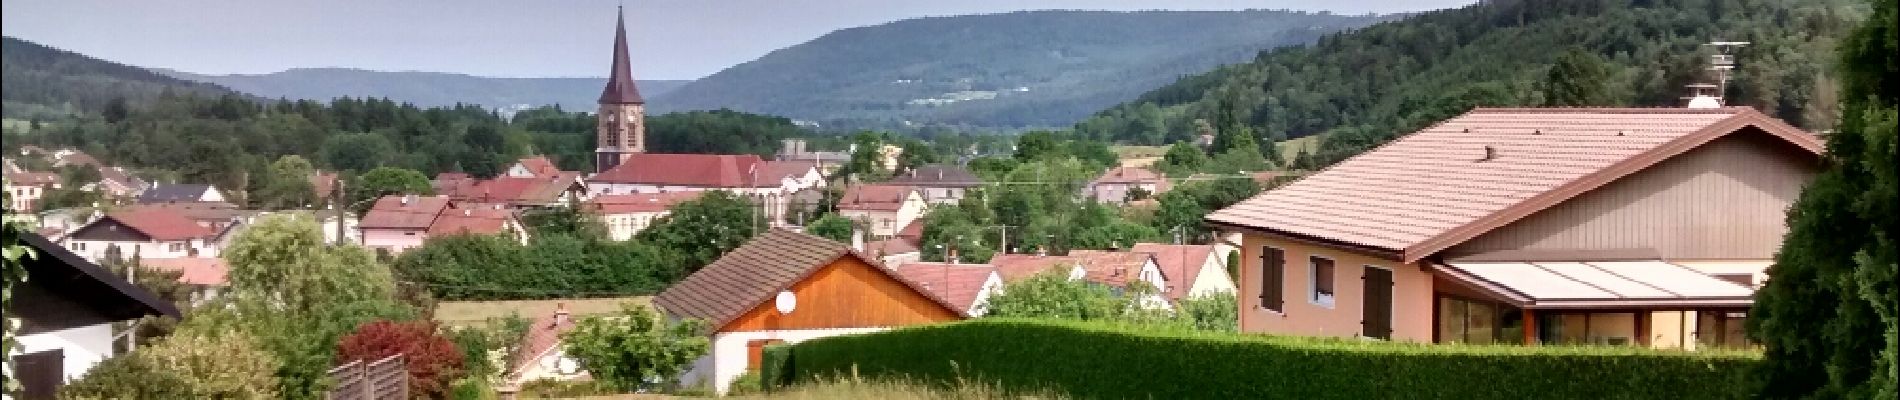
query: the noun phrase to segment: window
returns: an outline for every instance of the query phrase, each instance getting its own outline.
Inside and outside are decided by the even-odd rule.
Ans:
[[[1262,271],[1261,275],[1260,306],[1266,309],[1278,312],[1284,311],[1283,298],[1283,282],[1285,255],[1283,250],[1269,247],[1262,247],[1261,253]]]
[[[1436,319],[1438,325],[1437,342],[1442,343],[1464,343],[1475,344],[1514,343],[1521,342],[1522,334],[1521,312],[1503,305],[1491,302],[1470,300],[1453,297],[1439,297],[1437,311],[1439,315]]]
[[[1309,301],[1314,304],[1331,308],[1334,303],[1334,281],[1335,269],[1333,260],[1317,256],[1311,256],[1309,267]]]
[[[168,250],[174,252],[183,252],[185,247],[183,243],[168,243]]]

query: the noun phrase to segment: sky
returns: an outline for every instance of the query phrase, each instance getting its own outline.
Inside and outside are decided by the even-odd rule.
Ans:
[[[260,74],[301,67],[347,67],[377,70],[450,72],[497,77],[604,77],[610,60],[615,6],[625,4],[635,77],[642,79],[695,79],[836,30],[920,17],[1008,12],[1027,9],[1174,10],[1286,9],[1351,14],[1408,12],[1463,6],[1475,0],[1012,0],[545,0],[259,1],[219,0],[135,1],[114,0],[0,0],[0,34],[122,63],[208,74]]]

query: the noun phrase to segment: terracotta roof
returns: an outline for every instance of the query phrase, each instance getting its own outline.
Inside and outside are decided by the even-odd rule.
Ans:
[[[759,166],[759,171],[758,175],[761,182],[770,182],[775,184],[784,179],[790,178],[794,179],[802,177],[819,167],[815,163],[804,161],[763,161]]]
[[[1061,266],[1078,266],[1083,263],[1082,257],[1062,256],[1040,256],[1032,254],[1004,254],[1000,253],[994,255],[987,264],[994,266],[1003,280],[1007,282],[1015,282],[1030,278]],[[1069,270],[1064,268],[1060,273],[1066,276]]]
[[[486,207],[482,208],[451,208],[443,210],[428,227],[428,234],[433,235],[470,234],[480,234],[485,235],[502,233],[514,216],[510,210]]]
[[[916,218],[909,224],[904,227],[895,235],[896,237],[906,239],[914,243],[921,243],[924,229],[925,222],[925,218]]]
[[[914,186],[933,187],[956,187],[961,188],[974,187],[982,185],[982,180],[966,169],[952,164],[927,164],[915,168],[905,173],[892,178],[887,182]]]
[[[441,196],[389,195],[378,199],[372,207],[362,218],[359,224],[359,229],[429,229],[439,214],[449,207],[450,197]]]
[[[888,185],[849,185],[838,201],[837,208],[841,210],[886,211],[898,211],[911,194],[915,192],[913,188],[908,186]]]
[[[1131,248],[1132,252],[1152,254],[1165,277],[1168,278],[1173,290],[1167,290],[1166,295],[1172,300],[1178,300],[1185,297],[1193,283],[1198,277],[1202,267],[1209,259],[1215,256],[1213,245],[1178,245],[1154,243],[1140,243]]]
[[[501,176],[486,180],[463,180],[453,179],[439,180],[437,186],[438,194],[447,195],[458,201],[491,202],[532,205],[553,203],[558,201],[562,193],[577,184],[581,173],[568,171],[556,171],[550,174],[531,177]]]
[[[5,174],[7,183],[15,185],[26,186],[48,186],[60,183],[60,177],[58,173],[48,172],[38,172],[22,171],[20,172],[10,172]]]
[[[154,240],[166,241],[213,237],[218,233],[211,228],[204,226],[175,210],[159,208],[131,208],[107,214],[105,218],[109,218],[138,231]]]
[[[910,241],[902,238],[892,238],[883,240],[867,242],[865,244],[864,252],[869,255],[880,257],[897,254],[914,253],[920,251],[919,247]]]
[[[630,72],[630,63],[624,18],[623,14],[618,16],[614,44],[612,64],[608,81],[598,101],[601,104],[643,104],[644,102],[637,88],[636,83]]]
[[[1606,108],[1498,109],[1481,108],[1437,124],[1344,161],[1315,174],[1208,215],[1208,223],[1257,229],[1271,233],[1369,248],[1412,262],[1734,132],[1763,131],[1811,154],[1821,154],[1823,145],[1812,135],[1746,107],[1710,109],[1628,109]]]
[[[875,260],[854,252],[845,244],[810,235],[782,229],[773,229],[759,235],[667,289],[653,299],[653,303],[673,317],[706,320],[716,331],[758,305],[772,300],[775,295],[842,257],[855,257],[882,272],[890,273]],[[966,310],[958,307],[911,281],[896,275],[890,275],[917,292],[936,301],[960,316],[965,316]]]
[[[1166,178],[1162,175],[1144,168],[1136,167],[1117,167],[1108,170],[1092,182],[1097,184],[1110,183],[1149,183],[1166,182]]]
[[[198,222],[227,223],[234,219],[254,215],[258,211],[244,210],[239,208],[234,204],[226,202],[175,202],[144,204],[139,204],[126,207],[126,209],[162,209],[172,211]]]
[[[920,284],[925,288],[953,304],[966,310],[976,303],[985,283],[991,275],[997,273],[994,266],[982,264],[957,264],[922,262],[913,262],[897,266],[896,271],[900,276]]]
[[[628,155],[627,159],[614,168],[590,178],[590,182],[732,188],[737,187],[749,187],[761,183],[771,186],[777,186],[777,180],[754,180],[752,174],[756,166],[764,161],[755,155],[663,154],[637,153]]]
[[[550,175],[562,172],[552,161],[545,156],[540,155],[520,159],[516,162],[532,174],[536,176],[543,176]]]
[[[1115,287],[1121,287],[1132,281],[1138,281],[1140,270],[1147,261],[1153,258],[1153,254],[1142,252],[1126,252],[1095,250],[1071,250],[1070,256],[1082,259],[1081,265],[1086,272],[1084,279],[1093,282]],[[1162,270],[1163,280],[1173,279]],[[1158,290],[1165,290],[1168,288],[1154,288]]]
[[[329,172],[319,171],[311,175],[310,179],[314,191],[319,197],[327,199],[335,188],[335,184],[338,178],[338,174],[334,172]]]
[[[225,286],[228,282],[227,278],[229,267],[223,259],[216,257],[183,257],[181,258],[145,258],[140,260],[140,264],[148,268],[169,271],[181,271],[181,276],[177,279],[181,283],[210,286]]]
[[[524,334],[514,354],[510,358],[512,363],[508,364],[510,378],[518,377],[525,369],[557,347],[561,342],[561,336],[575,328],[575,319],[563,306],[552,313],[538,317],[533,321]]]
[[[705,192],[692,191],[686,192],[651,193],[607,195],[596,195],[586,203],[587,210],[601,214],[617,214],[666,211],[678,203],[697,198]]]

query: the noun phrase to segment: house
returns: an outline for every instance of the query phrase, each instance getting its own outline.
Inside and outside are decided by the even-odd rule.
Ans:
[[[562,303],[553,312],[532,321],[513,354],[509,355],[507,368],[504,372],[502,386],[517,389],[524,383],[545,379],[560,380],[571,380],[587,377],[587,372],[573,359],[565,355],[561,337],[575,327],[574,317]]]
[[[19,383],[17,396],[26,399],[53,398],[64,382],[82,377],[96,364],[115,355],[113,323],[149,316],[181,316],[176,306],[152,293],[35,234],[22,232],[18,234],[20,244],[33,250],[36,257],[22,257],[21,264],[30,279],[12,288],[12,295],[3,306],[10,323],[17,323],[17,346],[8,354],[13,368],[5,372],[7,381]]]
[[[1221,292],[1237,293],[1234,283],[1228,273],[1225,253],[1217,251],[1217,245],[1178,245],[1154,243],[1139,243],[1131,248],[1131,252],[1152,254],[1163,274],[1171,279],[1169,288],[1164,292],[1170,300],[1176,302],[1185,298],[1208,295]]]
[[[1087,271],[1081,267],[1082,261],[1081,257],[1053,256],[1042,254],[1021,254],[997,253],[986,263],[997,269],[999,276],[1006,283],[1016,283],[1046,273],[1064,274],[1071,281],[1083,279],[1087,275]]]
[[[228,279],[229,267],[226,261],[218,257],[182,257],[178,258],[146,259],[142,258],[138,261],[142,267],[152,270],[180,272],[178,282],[192,286],[191,303],[196,304],[216,297],[228,287]]]
[[[170,203],[179,202],[227,202],[224,196],[213,185],[199,184],[160,184],[146,190],[138,195],[137,203],[142,204]]]
[[[866,227],[871,235],[878,238],[889,238],[897,235],[900,230],[922,217],[928,206],[922,196],[914,189],[908,186],[867,184],[849,186],[838,200],[837,207],[838,214],[842,217],[860,222],[861,226]]]
[[[1140,167],[1116,167],[1105,172],[1087,185],[1085,189],[1086,196],[1097,202],[1120,204],[1131,200],[1130,195],[1137,192],[1146,192],[1145,197],[1154,197],[1170,189],[1171,185],[1164,175]]]
[[[1414,342],[1537,343],[1621,343],[1668,348],[1743,345],[1740,331],[1753,294],[1785,233],[1784,212],[1819,168],[1822,145],[1814,136],[1749,108],[1681,109],[1561,108],[1541,109],[1479,108],[1399,139],[1294,182],[1208,215],[1206,223],[1241,237],[1240,326],[1246,332],[1378,338]]]
[[[753,200],[760,208],[764,216],[775,225],[783,225],[793,196],[800,192],[823,184],[822,175],[814,168],[805,168],[808,164],[793,162],[766,162],[756,155],[665,154],[642,153],[627,153],[615,168],[594,175],[586,180],[588,192],[595,196],[604,195],[724,190]]]
[[[783,139],[781,146],[775,158],[779,161],[789,161],[815,164],[823,172],[833,171],[850,161],[850,152],[830,151],[809,151],[806,139]]]
[[[920,284],[927,290],[948,301],[953,305],[964,308],[964,313],[972,317],[980,317],[987,313],[989,298],[1002,290],[1003,282],[995,267],[983,264],[934,263],[927,262],[909,262],[893,267],[900,276]]]
[[[1091,250],[1074,250],[1065,256],[1054,256],[1038,254],[995,254],[988,263],[997,269],[1000,278],[1006,283],[1019,282],[1038,275],[1050,273],[1066,275],[1070,281],[1084,281],[1107,287],[1119,294],[1123,293],[1130,283],[1142,282],[1156,290],[1140,299],[1143,306],[1155,309],[1172,309],[1172,302],[1164,291],[1169,288],[1168,277],[1161,269],[1152,254],[1145,253]]]
[[[861,251],[867,256],[875,259],[887,267],[914,262],[921,261],[922,255],[921,250],[915,242],[900,237],[869,242],[865,242]]]
[[[662,217],[670,215],[672,207],[681,202],[698,198],[703,192],[672,192],[670,193],[653,193],[606,195],[595,196],[584,205],[586,212],[596,214],[606,226],[609,239],[620,241],[628,240],[654,223]]]
[[[164,208],[129,208],[109,213],[82,226],[64,237],[61,242],[67,249],[91,261],[98,261],[112,256],[129,259],[135,256],[146,259],[174,258],[195,256],[218,257],[220,231],[191,219],[176,210]]]
[[[61,188],[61,180],[59,174],[48,172],[36,172],[20,171],[5,173],[4,190],[9,194],[9,203],[5,205],[8,210],[14,210],[22,212],[31,212],[36,211],[40,200],[47,192]]]
[[[368,248],[393,255],[423,244],[428,238],[461,234],[496,235],[503,234],[513,236],[517,241],[526,242],[527,234],[516,213],[500,204],[458,203],[446,196],[389,195],[379,198],[356,226],[363,245]]]
[[[343,194],[337,192],[343,187],[340,183],[340,178],[338,172],[322,171],[314,171],[309,179],[312,185],[313,191],[317,200],[316,206],[320,207],[328,204],[334,198]]]
[[[890,184],[910,186],[919,190],[927,202],[934,205],[955,204],[964,198],[968,190],[979,187],[983,184],[982,180],[965,168],[951,164],[928,164],[914,168],[887,181]]]
[[[524,209],[565,206],[571,200],[586,197],[587,191],[580,172],[559,170],[545,156],[535,156],[521,159],[508,167],[502,174],[490,179],[476,179],[464,173],[441,173],[431,182],[437,194],[449,196],[454,201],[466,203],[499,203],[517,209]]]
[[[770,229],[660,293],[652,302],[674,320],[695,319],[708,322],[712,353],[694,362],[680,382],[688,386],[706,384],[722,395],[735,377],[758,368],[761,351],[768,344],[877,331],[904,326],[952,321],[966,318],[964,306],[958,306],[883,267],[842,243],[783,229]]]
[[[512,164],[503,172],[502,176],[522,178],[543,177],[552,176],[563,172],[549,159],[545,156],[536,155],[534,156],[523,158]]]

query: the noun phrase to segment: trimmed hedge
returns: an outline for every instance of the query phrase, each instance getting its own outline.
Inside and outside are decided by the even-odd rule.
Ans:
[[[862,376],[920,379],[947,384],[968,378],[1014,391],[1051,390],[1079,398],[1234,399],[1265,398],[1329,399],[1398,398],[1519,399],[1538,398],[1611,399],[1729,399],[1749,397],[1743,379],[1759,357],[1744,353],[1689,353],[1629,348],[1435,345],[1211,333],[1094,323],[1001,319],[984,319],[951,324],[907,328],[874,334],[815,339],[791,346],[791,373],[804,380],[857,373]]]
[[[773,391],[780,387],[790,385],[796,376],[792,367],[792,358],[793,350],[792,346],[784,344],[773,344],[763,348],[761,356],[760,377],[760,387],[765,391]]]

